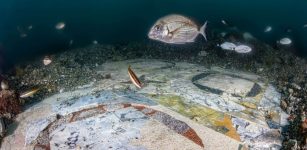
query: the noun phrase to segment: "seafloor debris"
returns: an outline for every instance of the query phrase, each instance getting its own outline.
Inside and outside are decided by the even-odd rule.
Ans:
[[[248,53],[252,51],[252,48],[246,45],[240,45],[236,46],[234,50],[238,53]]]
[[[5,135],[6,130],[4,122],[4,120],[1,116],[0,118],[0,139],[2,139]]]
[[[9,85],[7,80],[2,80],[1,83],[1,89],[4,90],[8,90],[9,89]]]
[[[13,117],[19,113],[20,113],[21,109],[18,98],[15,92],[11,90],[1,90],[0,93],[0,116],[5,117],[9,118],[7,119],[12,119]]]
[[[50,57],[51,56],[45,56],[43,60],[43,64],[46,66],[50,64],[52,61]]]
[[[221,44],[220,47],[225,50],[233,50],[238,53],[248,53],[252,51],[252,48],[246,45],[241,45],[243,44],[239,45],[235,45],[234,43],[229,42],[225,42]]]
[[[234,43],[226,42],[225,42],[221,44],[220,47],[225,50],[235,50],[236,46]]]
[[[283,45],[290,45],[292,42],[293,41],[289,38],[286,37],[281,39],[277,42]]]

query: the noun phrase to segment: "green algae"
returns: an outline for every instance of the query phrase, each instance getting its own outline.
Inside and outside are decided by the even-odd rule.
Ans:
[[[224,115],[223,113],[214,110],[208,107],[202,106],[198,104],[193,103],[189,102],[185,102],[183,98],[179,96],[175,95],[160,95],[158,96],[154,96],[153,98],[158,101],[158,103],[175,111],[201,124],[212,127],[216,127],[214,125],[216,120],[219,120],[223,119]]]
[[[172,95],[171,94],[167,95],[158,95],[152,96],[158,103],[175,111],[183,115],[184,116],[188,117],[197,122],[201,124],[211,128],[216,131],[226,135],[230,137],[239,141],[240,141],[240,137],[233,126],[230,115],[220,112],[219,112],[208,107],[202,106],[198,104],[185,101],[182,97],[176,95]]]

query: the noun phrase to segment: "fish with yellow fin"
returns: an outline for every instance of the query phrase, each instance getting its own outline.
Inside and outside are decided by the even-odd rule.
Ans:
[[[130,65],[129,64],[128,71],[128,72],[130,79],[135,86],[139,88],[142,88],[143,85],[140,81],[136,75],[132,70]]]

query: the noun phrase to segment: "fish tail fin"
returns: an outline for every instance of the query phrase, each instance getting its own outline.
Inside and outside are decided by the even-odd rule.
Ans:
[[[205,32],[207,25],[207,20],[202,27],[201,27],[199,32],[201,33],[199,34],[202,34],[207,42],[206,32],[205,34]]]

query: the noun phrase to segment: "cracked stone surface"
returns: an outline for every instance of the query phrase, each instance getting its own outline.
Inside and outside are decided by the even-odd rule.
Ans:
[[[108,149],[159,149],[172,145],[171,149],[223,149],[227,147],[231,149],[237,149],[241,147],[262,148],[281,148],[281,136],[278,131],[285,122],[282,117],[284,113],[279,107],[280,95],[272,85],[266,80],[257,75],[238,71],[231,71],[216,67],[206,68],[199,65],[180,62],[167,62],[160,60],[151,60],[137,59],[117,62],[109,62],[96,67],[96,72],[102,74],[110,74],[112,78],[99,80],[92,84],[86,86],[80,85],[82,88],[75,91],[56,94],[34,105],[18,115],[17,119],[19,123],[12,127],[12,133],[3,139],[2,149],[26,149],[41,148],[62,149],[98,149],[103,148]],[[138,89],[130,82],[127,70],[129,64],[144,85],[143,89]]]

